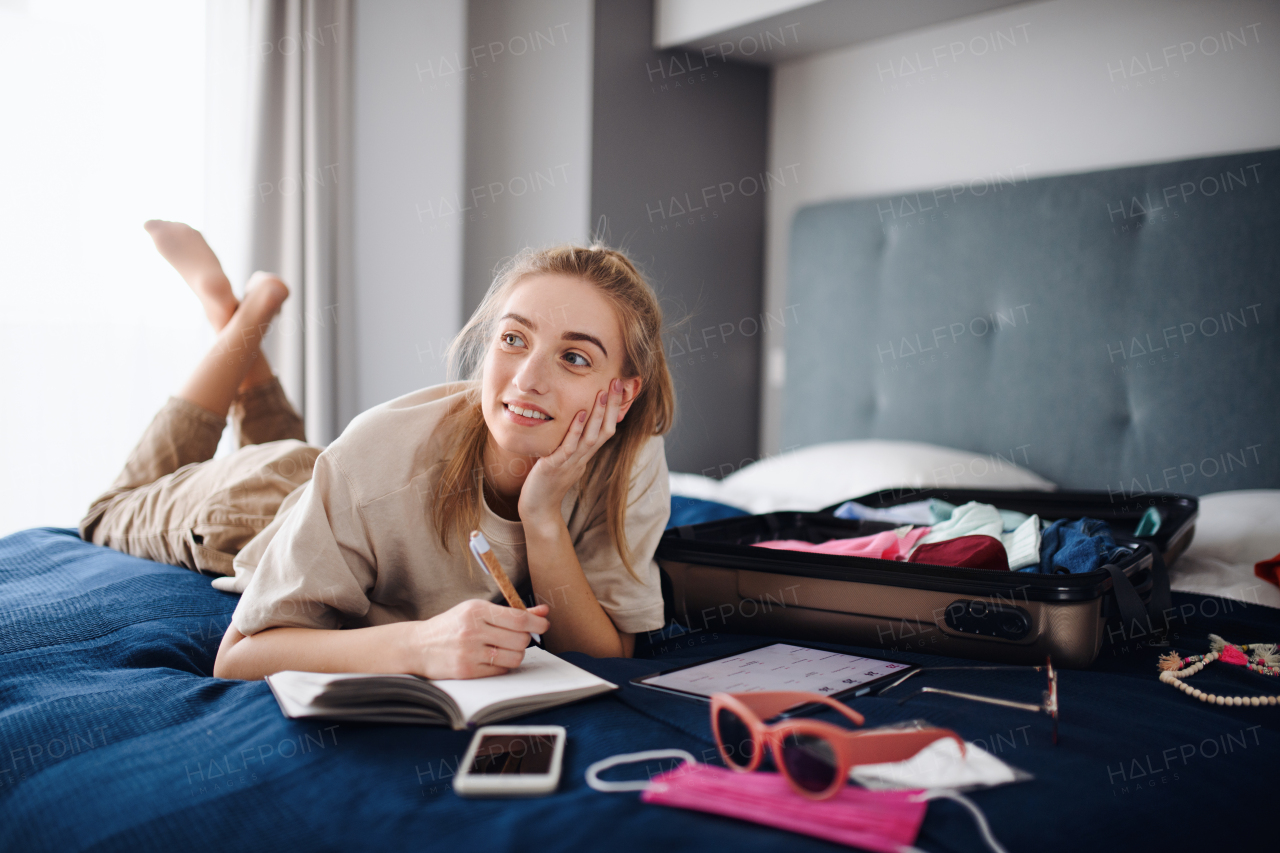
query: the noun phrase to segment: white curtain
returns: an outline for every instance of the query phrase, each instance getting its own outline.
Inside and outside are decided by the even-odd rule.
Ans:
[[[352,45],[351,0],[242,0],[209,4],[210,101],[209,170],[211,205],[207,235],[237,287],[256,269],[275,272],[292,292],[263,347],[292,402],[305,417],[308,441],[323,445],[338,435],[338,372],[342,324],[352,326],[350,291],[350,162]]]

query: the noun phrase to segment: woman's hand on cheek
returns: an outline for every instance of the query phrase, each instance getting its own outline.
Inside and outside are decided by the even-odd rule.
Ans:
[[[546,633],[550,627],[548,605],[542,605],[523,611],[477,599],[465,601],[428,620],[402,623],[406,628],[405,642],[406,668],[415,674],[434,679],[473,678],[505,673],[521,664],[531,633]]]
[[[558,448],[536,462],[522,486],[518,507],[520,518],[526,524],[565,524],[560,509],[565,494],[582,476],[590,459],[616,432],[623,395],[621,381],[611,380],[609,391],[598,393],[591,411],[578,413]]]

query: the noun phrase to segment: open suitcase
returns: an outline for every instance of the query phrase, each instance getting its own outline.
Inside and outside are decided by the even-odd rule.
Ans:
[[[1093,663],[1108,636],[1116,643],[1163,644],[1172,611],[1166,567],[1190,544],[1198,511],[1197,498],[1163,493],[1117,504],[1107,492],[1050,492],[944,489],[885,490],[855,500],[877,509],[936,497],[957,505],[973,500],[1047,519],[1091,517],[1108,522],[1116,542],[1134,553],[1095,572],[1052,575],[951,567],[753,547],[754,543],[782,538],[816,542],[866,535],[894,528],[894,523],[838,519],[832,507],[817,513],[781,512],[725,519],[668,530],[656,550],[671,616],[693,631],[720,631],[777,635],[902,651],[918,651],[1017,664],[1040,664],[1049,656],[1058,667],[1085,668]],[[1151,505],[1158,509],[1162,523],[1154,536],[1139,539],[1132,536],[1139,520]]]

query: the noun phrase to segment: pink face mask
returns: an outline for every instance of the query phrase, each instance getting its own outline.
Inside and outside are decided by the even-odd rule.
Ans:
[[[981,810],[956,788],[981,788],[1030,779],[1030,775],[1010,767],[969,743],[963,755],[950,739],[940,739],[904,763],[859,766],[857,780],[875,790],[846,786],[829,799],[813,800],[796,793],[779,773],[742,773],[699,763],[685,750],[665,749],[618,755],[598,761],[587,769],[586,782],[592,789],[603,792],[640,791],[643,802],[714,813],[805,834],[880,853],[919,853],[911,846],[920,831],[929,799],[953,799],[971,813],[984,841],[993,853],[1007,853],[993,834]],[[598,774],[619,765],[670,759],[679,759],[686,764],[646,780],[603,781]]]
[[[813,836],[878,853],[898,853],[912,844],[918,835],[927,807],[916,791],[871,791],[847,785],[835,796],[825,800],[815,801],[795,793],[779,774],[770,772],[739,773],[723,768],[702,764],[687,764],[652,778],[641,795],[642,801],[727,816]]]

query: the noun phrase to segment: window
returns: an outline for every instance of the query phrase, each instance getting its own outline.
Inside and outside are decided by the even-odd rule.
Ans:
[[[31,526],[75,526],[93,498],[107,488],[154,412],[175,389],[213,339],[198,304],[181,279],[155,251],[141,223],[150,218],[178,219],[201,229],[204,203],[205,9],[202,0],[130,0],[113,4],[86,0],[3,0],[0,4],[0,182],[0,466],[0,536]]]

